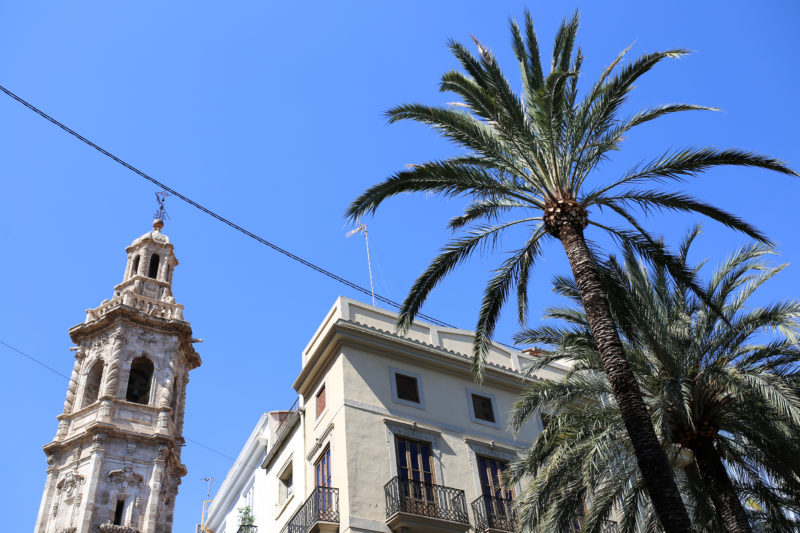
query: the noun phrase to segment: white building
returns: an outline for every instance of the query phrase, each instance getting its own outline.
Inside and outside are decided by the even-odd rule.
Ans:
[[[114,288],[113,298],[86,312],[86,321],[70,329],[69,334],[74,343],[75,362],[54,441],[44,446],[48,465],[44,492],[34,533],[169,533],[172,529],[173,511],[179,484],[187,469],[180,461],[185,397],[189,371],[201,365],[201,359],[194,349],[191,326],[183,318],[183,306],[175,302],[171,289],[174,269],[177,263],[169,238],[160,232],[164,222],[156,219],[152,230],[138,238],[127,248],[128,258],[122,282]]]
[[[528,379],[521,373],[528,355],[495,344],[491,350],[481,386],[471,376],[472,332],[417,322],[403,337],[395,333],[395,314],[340,296],[302,353],[302,370],[293,385],[299,396],[296,406],[286,411],[273,411],[262,416],[212,503],[203,529],[215,533],[306,533],[318,531],[420,533],[513,530],[509,502],[517,491],[506,491],[499,482],[499,474],[540,432],[539,422],[531,423],[516,436],[506,429],[507,417]],[[240,525],[238,510],[249,505],[255,518],[253,526]],[[562,367],[549,367],[539,375],[559,378],[567,370]]]

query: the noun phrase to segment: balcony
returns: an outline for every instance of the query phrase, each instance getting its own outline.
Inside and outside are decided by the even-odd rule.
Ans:
[[[339,509],[339,493],[338,488],[322,487],[317,487],[303,504],[295,513],[280,533],[321,533],[338,531],[340,518]]]
[[[476,524],[475,528],[476,532],[481,533],[512,532],[516,531],[516,511],[513,507],[513,502],[506,499],[487,496],[482,496],[471,503]]]
[[[237,531],[237,533],[257,533],[257,526],[253,525],[240,525]]]
[[[448,487],[395,477],[384,486],[386,503],[386,523],[394,532],[410,531],[422,533],[466,532],[470,527],[464,491]]]

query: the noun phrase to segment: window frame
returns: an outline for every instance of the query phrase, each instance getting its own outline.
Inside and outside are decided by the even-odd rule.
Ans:
[[[328,405],[327,400],[327,395],[326,384],[324,381],[316,391],[314,395],[315,420],[319,420],[322,416],[327,410]],[[323,395],[323,407],[320,411],[319,406],[319,401],[320,395]]]
[[[289,502],[294,497],[294,482],[293,461],[291,458],[283,467],[280,471],[277,477],[278,481],[278,506],[281,506]],[[286,483],[288,477],[289,484]]]
[[[425,401],[424,392],[422,384],[422,378],[420,374],[410,371],[393,367],[390,367],[390,382],[393,402],[396,403],[425,410]],[[415,402],[401,398],[399,396],[397,388],[397,374],[416,379],[417,389],[419,398],[419,402]]]
[[[500,420],[498,415],[497,402],[495,395],[491,393],[471,388],[466,388],[466,394],[469,414],[472,422],[499,429],[501,429]],[[474,395],[490,399],[494,422],[477,417],[474,409],[473,396]]]

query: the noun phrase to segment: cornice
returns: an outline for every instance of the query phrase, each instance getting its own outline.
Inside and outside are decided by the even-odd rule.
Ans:
[[[339,319],[331,325],[317,345],[321,348],[312,353],[292,386],[300,394],[305,395],[309,388],[316,380],[312,379],[325,368],[332,354],[338,351],[341,345],[361,347],[380,354],[410,362],[419,362],[427,368],[434,368],[472,379],[472,366],[471,358],[460,353],[398,335],[390,332],[343,319]],[[487,362],[484,368],[483,382],[498,387],[518,391],[538,378],[524,375],[506,367]]]
[[[167,319],[146,315],[134,308],[123,304],[119,304],[109,310],[100,318],[91,322],[79,324],[70,328],[68,332],[73,342],[77,344],[84,338],[100,333],[111,327],[118,321],[123,320],[139,326],[154,329],[159,331],[177,334],[179,338],[184,355],[190,369],[198,368],[202,363],[202,359],[194,349],[192,342],[192,330],[189,322],[173,319]]]

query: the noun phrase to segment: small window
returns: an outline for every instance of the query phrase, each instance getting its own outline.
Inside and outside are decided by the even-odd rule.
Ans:
[[[121,500],[117,500],[115,511],[113,525],[122,525],[125,503],[123,499],[119,499]]]
[[[133,260],[132,266],[131,269],[130,277],[136,276],[138,273],[140,259],[139,255],[136,255]]]
[[[157,277],[160,258],[157,254],[152,254],[149,265],[148,273],[148,277],[155,279]]]
[[[424,409],[424,396],[421,376],[413,372],[390,367],[392,398],[394,402],[422,409]]]
[[[319,417],[321,413],[325,410],[326,406],[326,395],[325,386],[324,384],[319,390],[316,395],[316,417]]]
[[[474,422],[488,423],[492,425],[496,425],[496,417],[494,407],[493,397],[490,395],[486,395],[469,391],[469,398],[472,418]]]
[[[293,467],[291,461],[279,476],[279,504],[283,504],[290,498],[293,493]]]
[[[420,402],[419,392],[417,379],[414,377],[399,373],[395,373],[395,381],[398,398],[404,400],[416,403]]]

